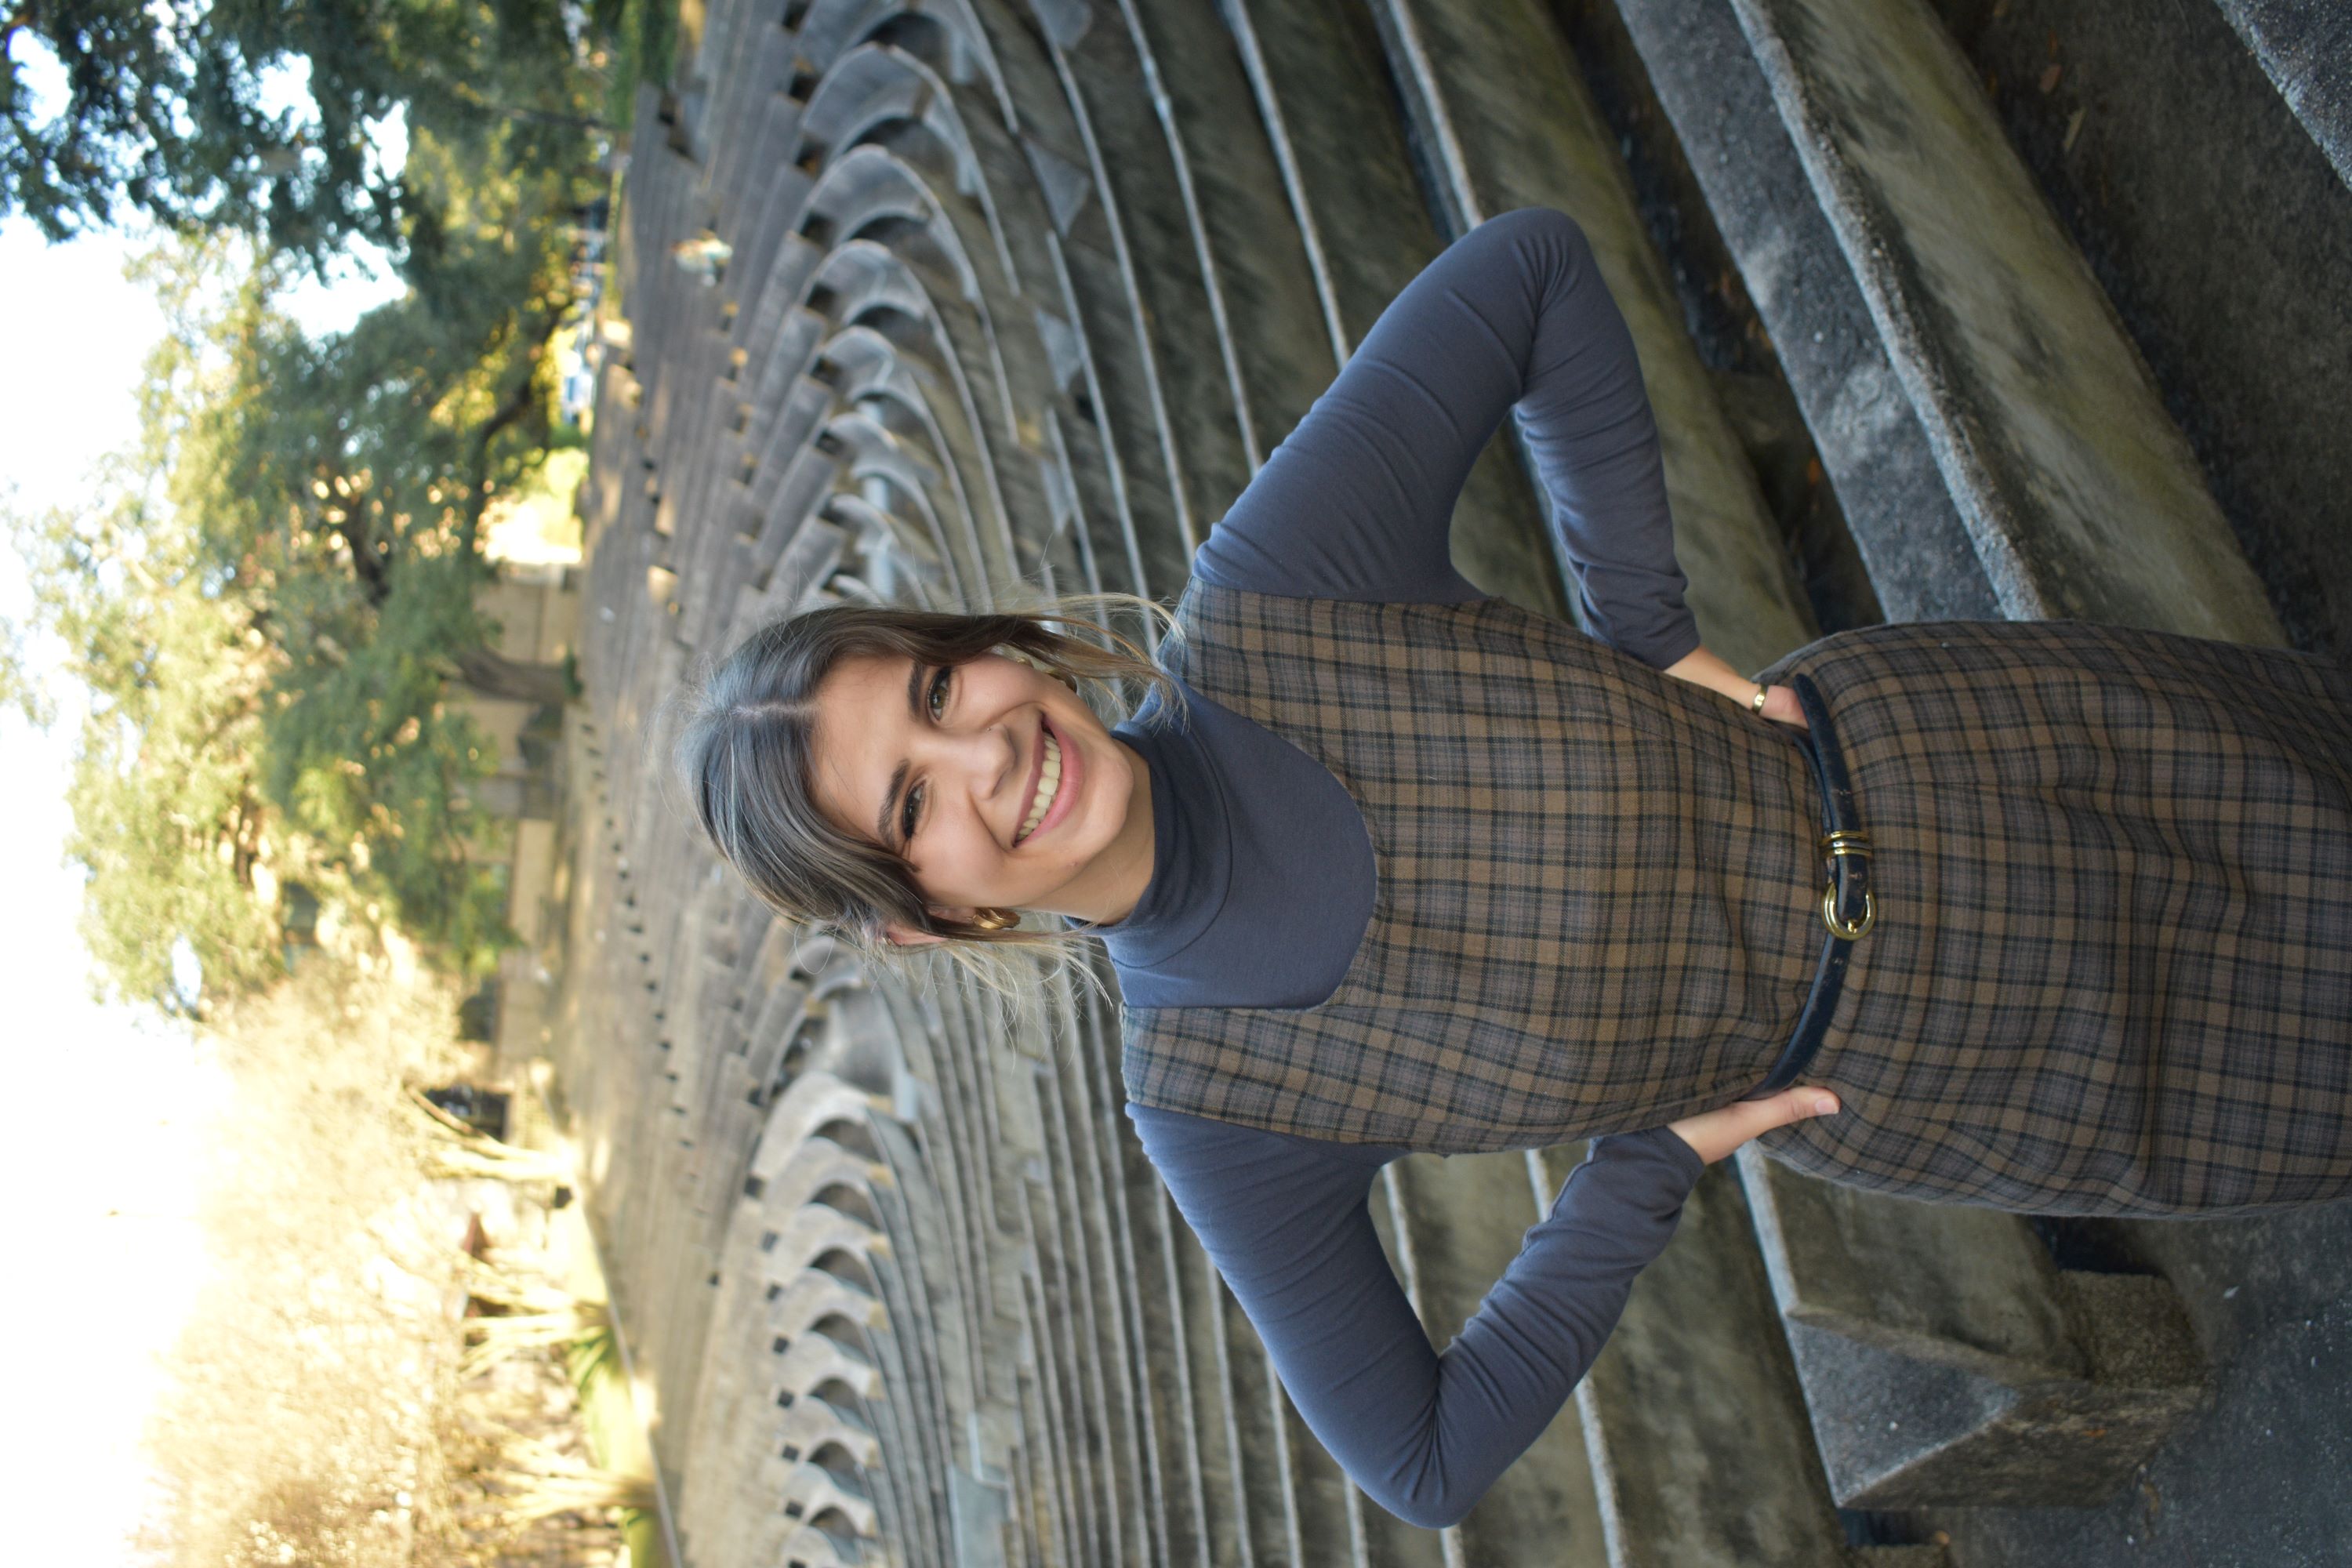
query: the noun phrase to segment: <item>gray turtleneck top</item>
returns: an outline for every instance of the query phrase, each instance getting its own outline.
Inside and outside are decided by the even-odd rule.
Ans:
[[[1592,634],[1661,668],[1699,646],[1674,549],[1658,443],[1633,344],[1579,227],[1560,213],[1529,208],[1486,222],[1444,252],[1400,296],[1197,552],[1193,571],[1212,583],[1260,593],[1381,602],[1457,603],[1481,596],[1449,559],[1450,514],[1471,465],[1507,413],[1516,412]],[[1633,1277],[1664,1247],[1703,1163],[1686,1142],[1664,1129],[1598,1140],[1472,1319],[1440,1354],[1386,1262],[1367,1204],[1379,1168],[1410,1151],[1279,1133],[1129,1103],[1125,1110],[1177,1205],[1254,1325],[1298,1412],[1365,1493],[1405,1520],[1433,1527],[1455,1522],[1554,1417],[1614,1326]],[[1336,990],[1370,923],[1378,868],[1359,810],[1328,770],[1286,740],[1184,685],[1188,721],[1172,723],[1155,696],[1114,732],[1150,770],[1156,853],[1150,884],[1127,919],[1099,930],[1130,1005],[1313,1006]]]

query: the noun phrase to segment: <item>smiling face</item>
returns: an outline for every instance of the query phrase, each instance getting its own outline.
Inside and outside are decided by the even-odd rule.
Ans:
[[[1105,924],[1126,917],[1150,880],[1153,846],[1149,774],[1137,755],[1103,726],[1081,700],[1055,679],[1024,663],[989,653],[951,667],[920,665],[912,658],[870,655],[845,657],[817,688],[812,781],[819,807],[839,830],[887,848],[906,863],[935,910],[965,920],[979,906],[1051,910]],[[892,927],[893,940],[919,940],[919,934]]]

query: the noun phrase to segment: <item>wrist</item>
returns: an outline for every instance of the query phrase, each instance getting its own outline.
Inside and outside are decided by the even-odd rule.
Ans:
[[[1702,645],[1664,669],[1663,673],[1689,683],[1705,687],[1745,707],[1752,707],[1759,685],[1734,668]]]

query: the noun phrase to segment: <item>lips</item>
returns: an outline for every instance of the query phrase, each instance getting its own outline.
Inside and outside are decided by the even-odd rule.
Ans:
[[[1083,777],[1083,765],[1070,739],[1049,721],[1042,718],[1032,767],[1021,802],[1023,819],[1033,804],[1043,775],[1045,740],[1049,731],[1060,753],[1061,766],[1055,793],[1034,829],[1015,840],[1015,847],[1026,844],[1055,826],[1068,812]]]

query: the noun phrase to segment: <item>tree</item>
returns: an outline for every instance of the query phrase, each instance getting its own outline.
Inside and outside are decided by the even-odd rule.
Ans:
[[[558,0],[500,0],[490,5],[389,5],[345,0],[19,0],[0,28],[0,210],[24,212],[53,239],[113,223],[128,209],[182,231],[195,226],[247,231],[321,269],[355,237],[403,258],[413,226],[432,216],[430,202],[384,156],[395,118],[458,146],[517,132],[529,143],[516,153],[541,166],[571,159],[586,132],[600,128],[589,109],[596,82],[581,66],[582,45]],[[37,119],[26,63],[29,37],[55,58],[66,100],[55,115]],[[270,88],[293,83],[292,106],[281,106]]]
[[[126,486],[107,510],[83,519],[58,512],[16,523],[47,623],[68,646],[68,669],[89,689],[90,700],[68,792],[75,820],[65,847],[89,873],[81,931],[97,969],[119,995],[152,1000],[173,1013],[196,1009],[173,973],[173,946],[185,940],[207,979],[232,992],[265,984],[278,972],[277,922],[256,893],[267,811],[254,759],[271,654],[240,605],[211,590],[186,533],[159,525],[149,498]]]
[[[174,946],[184,939],[214,990],[249,990],[278,972],[272,887],[289,877],[371,907],[456,971],[487,973],[506,940],[503,886],[482,851],[496,847],[503,825],[475,797],[496,764],[461,693],[561,703],[577,692],[565,668],[504,658],[476,601],[496,571],[482,551],[485,511],[543,464],[552,437],[551,338],[571,306],[567,244],[555,219],[584,196],[578,169],[515,167],[494,134],[488,166],[470,165],[429,133],[411,152],[412,179],[447,217],[411,265],[427,284],[367,314],[349,332],[314,342],[276,306],[292,264],[226,237],[169,241],[139,263],[172,328],[148,362],[139,446],[108,469],[93,508],[16,522],[44,605],[37,620],[69,644],[71,669],[96,695],[74,789],[76,853],[92,870],[88,926],[98,966],[120,993],[187,1009],[171,972]],[[0,699],[21,685],[0,659]]]
[[[276,658],[246,595],[215,566],[168,497],[171,471],[185,438],[188,409],[202,400],[217,367],[206,364],[201,345],[218,317],[246,307],[234,298],[204,310],[197,303],[225,274],[219,249],[184,251],[163,297],[177,330],[148,355],[139,441],[100,466],[97,502],[31,516],[10,503],[5,515],[35,590],[34,628],[60,641],[65,671],[89,693],[68,793],[75,820],[66,848],[89,872],[82,930],[102,984],[121,996],[152,1000],[173,1013],[198,1008],[173,976],[173,950],[184,941],[207,977],[231,993],[264,984],[279,971],[275,915],[256,891],[265,877],[267,806],[257,769],[262,700]]]

